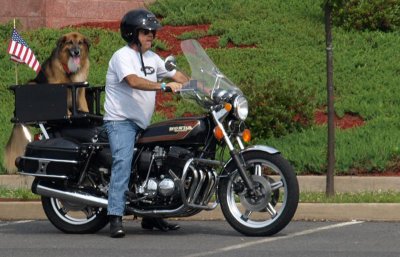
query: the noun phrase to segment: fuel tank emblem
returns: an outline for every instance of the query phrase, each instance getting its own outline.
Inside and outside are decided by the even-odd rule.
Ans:
[[[172,127],[169,127],[169,132],[173,132],[177,133],[181,132],[185,132],[193,130],[193,127],[191,126],[176,126]]]

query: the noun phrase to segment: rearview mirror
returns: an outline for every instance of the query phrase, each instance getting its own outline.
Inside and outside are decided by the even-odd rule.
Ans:
[[[169,56],[165,59],[165,66],[166,70],[171,71],[177,68],[176,61],[175,57],[171,55]]]

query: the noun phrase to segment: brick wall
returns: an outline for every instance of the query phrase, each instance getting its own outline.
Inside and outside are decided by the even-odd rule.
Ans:
[[[128,10],[142,7],[155,0],[0,0],[1,7],[0,10],[0,23],[5,23],[15,18],[20,20],[24,29],[31,29],[41,27],[59,28],[68,25],[83,23],[85,22],[112,21],[120,20],[121,18]]]

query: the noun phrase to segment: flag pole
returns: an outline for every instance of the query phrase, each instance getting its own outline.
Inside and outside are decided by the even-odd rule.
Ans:
[[[18,63],[15,62],[15,82],[17,86],[18,84]],[[15,31],[16,28],[16,24],[15,17],[13,21],[13,27]]]

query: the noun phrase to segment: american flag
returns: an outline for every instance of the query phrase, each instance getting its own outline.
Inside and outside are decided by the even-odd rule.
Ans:
[[[37,73],[39,72],[41,68],[39,63],[36,58],[33,52],[22,38],[14,28],[13,30],[12,37],[8,47],[8,53],[11,54],[11,60],[21,63],[25,63]]]

